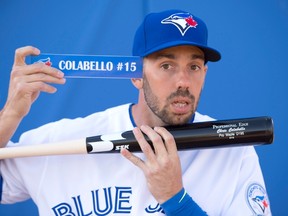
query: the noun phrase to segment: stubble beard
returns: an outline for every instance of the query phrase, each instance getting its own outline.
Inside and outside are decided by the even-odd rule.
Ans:
[[[192,117],[195,113],[198,103],[199,102],[195,103],[195,97],[186,89],[179,89],[168,96],[162,109],[160,107],[160,102],[158,97],[153,93],[149,83],[144,74],[143,79],[143,85],[144,97],[147,104],[151,111],[166,125],[182,125],[188,123]],[[187,97],[191,101],[192,107],[189,114],[181,115],[174,114],[169,111],[169,107],[170,101],[174,98],[179,96],[183,97]]]

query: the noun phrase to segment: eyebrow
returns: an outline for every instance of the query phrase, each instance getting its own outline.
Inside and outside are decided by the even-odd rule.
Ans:
[[[153,58],[156,60],[158,60],[164,58],[172,59],[176,59],[176,56],[174,54],[164,53],[160,53],[158,54]],[[198,54],[192,54],[191,56],[191,60],[199,59],[204,60],[205,60],[204,55]]]

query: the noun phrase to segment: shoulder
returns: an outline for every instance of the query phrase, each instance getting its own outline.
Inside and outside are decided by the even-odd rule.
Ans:
[[[91,136],[112,132],[118,129],[117,126],[119,125],[129,125],[130,120],[129,115],[129,108],[130,104],[125,104],[123,105],[115,106],[102,111],[96,112],[92,114],[85,117],[80,117],[72,119],[66,118],[61,119],[44,125],[32,130],[26,132],[22,134],[19,141],[23,144],[27,142],[30,144],[34,144],[34,142],[40,143],[56,141],[76,139]],[[35,137],[38,137],[37,142]],[[118,121],[121,121],[119,124]]]
[[[194,122],[201,122],[208,121],[212,121],[217,120],[207,115],[204,115],[198,112],[195,112],[195,115]]]

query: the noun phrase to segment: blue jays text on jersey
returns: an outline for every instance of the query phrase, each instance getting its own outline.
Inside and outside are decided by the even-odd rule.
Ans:
[[[125,215],[130,214],[132,209],[132,205],[130,203],[132,192],[132,187],[119,187],[115,186],[101,189],[93,190],[89,191],[90,200],[89,197],[87,203],[87,196],[84,201],[83,195],[77,195],[70,198],[72,199],[66,202],[62,202],[56,205],[52,209],[54,216],[87,216],[100,215],[102,216],[114,214]],[[150,214],[158,212],[164,213],[160,205],[158,204],[153,205],[151,204],[142,211]]]

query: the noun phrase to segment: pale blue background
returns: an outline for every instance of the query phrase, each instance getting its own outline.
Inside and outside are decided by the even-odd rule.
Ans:
[[[14,51],[17,47],[32,45],[40,48],[42,52],[78,54],[111,55],[130,55],[134,32],[144,15],[150,12],[166,9],[184,9],[204,19],[209,27],[210,45],[220,50],[222,54],[222,61],[208,64],[209,69],[202,98],[199,107],[199,111],[219,119],[261,116],[266,115],[273,117],[275,124],[275,141],[273,145],[257,147],[273,212],[277,216],[287,215],[288,175],[288,135],[287,128],[288,89],[287,81],[288,15],[288,0],[236,0],[232,1],[174,0],[76,0],[72,1],[0,0],[0,108],[2,108],[6,99],[10,72],[13,61]],[[42,94],[20,126],[13,139],[15,142],[23,131],[34,128],[48,122],[64,117],[72,118],[85,115],[119,104],[137,101],[137,92],[128,80],[82,79],[69,79],[64,87],[60,87],[56,95]],[[37,215],[37,210],[31,201],[18,204],[5,206],[0,206],[0,216]],[[56,194],[62,191],[50,191]]]

